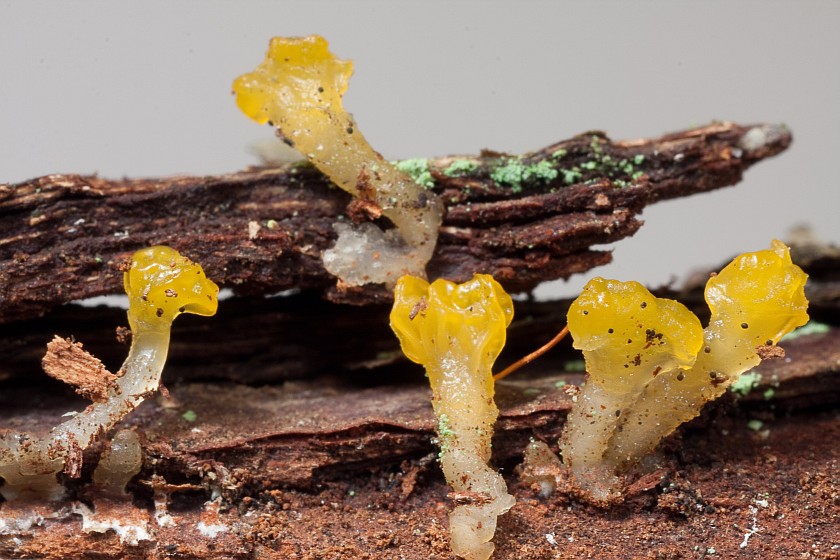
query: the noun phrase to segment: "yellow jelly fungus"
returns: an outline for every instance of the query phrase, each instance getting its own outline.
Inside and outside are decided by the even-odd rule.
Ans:
[[[388,162],[368,144],[350,115],[343,108],[342,101],[352,70],[352,62],[339,59],[329,52],[327,41],[318,35],[299,38],[272,38],[265,60],[255,70],[236,79],[233,88],[239,108],[250,118],[261,124],[269,123],[276,127],[283,138],[342,189],[379,207],[383,215],[394,223],[398,233],[383,231],[369,223],[354,227],[344,223],[335,224],[339,237],[335,247],[325,253],[324,264],[327,270],[351,285],[386,282],[392,284],[403,274],[425,275],[425,266],[433,253],[441,220],[441,206],[436,196],[416,183],[407,175]]]
[[[594,279],[570,308],[568,322],[576,347],[583,349],[589,377],[578,397],[578,404],[571,414],[563,436],[563,457],[583,488],[596,502],[614,499],[618,481],[615,476],[655,449],[658,443],[681,424],[697,416],[705,403],[720,396],[741,374],[760,363],[759,348],[777,343],[782,336],[808,321],[804,287],[808,276],[792,262],[786,245],[774,239],[770,249],[741,255],[708,281],[705,294],[712,315],[708,326],[698,335],[698,320],[680,305],[642,293],[638,288],[627,290],[628,283]],[[670,309],[656,320],[663,324],[652,327],[645,315],[651,308]],[[649,351],[669,354],[652,359]],[[641,334],[643,347],[639,350],[636,340]],[[581,471],[581,462],[592,467]]]
[[[206,277],[201,267],[169,247],[157,246],[136,251],[124,276],[124,284],[129,300],[128,320],[132,330],[132,342],[129,354],[112,386],[108,387],[106,399],[94,403],[51,430],[47,436],[42,438],[20,433],[0,436],[0,474],[6,481],[0,492],[7,499],[13,499],[24,493],[33,493],[53,499],[59,498],[63,492],[54,475],[63,468],[71,476],[80,476],[82,454],[100,435],[106,433],[157,389],[168,351],[171,323],[179,313],[216,314],[218,286]]]
[[[433,393],[433,407],[439,422],[440,461],[446,479],[458,495],[465,497],[466,503],[455,508],[450,515],[451,546],[454,553],[468,560],[487,559],[495,548],[491,540],[495,532],[497,517],[510,509],[516,501],[507,492],[504,479],[487,465],[491,454],[491,440],[498,411],[493,399],[494,385],[491,369],[506,340],[506,329],[514,315],[511,298],[491,276],[476,274],[472,280],[459,285],[439,279],[429,285],[424,279],[408,276],[401,277],[395,288],[395,302],[390,316],[391,326],[399,339],[404,353],[411,360],[425,367]]]
[[[128,318],[133,332],[143,329],[169,328],[173,320],[181,313],[190,313],[205,316],[211,316],[215,314],[217,307],[218,286],[207,278],[201,266],[182,256],[174,249],[164,246],[154,246],[136,252],[133,256],[130,269],[124,274],[124,289],[130,300]]]
[[[705,328],[703,345],[692,368],[678,375],[673,372],[656,379],[647,389],[625,420],[622,431],[616,434],[605,460],[620,469],[652,451],[660,440],[672,432],[681,424],[697,416],[705,403],[720,397],[743,373],[760,364],[759,347],[776,344],[786,334],[808,322],[807,301],[804,291],[807,275],[791,261],[788,248],[780,241],[774,239],[770,249],[740,255],[706,283],[705,298],[711,312],[709,325]],[[644,430],[644,426],[656,428]]]
[[[656,298],[638,282],[623,282],[595,278],[586,285],[581,295],[573,303],[568,312],[568,324],[576,348],[582,350],[590,375],[584,388],[577,397],[577,403],[569,415],[561,447],[563,455],[579,486],[587,490],[598,500],[606,500],[615,483],[609,470],[602,470],[602,459],[617,427],[647,385],[666,372],[681,371],[691,367],[703,341],[703,329],[697,317],[683,305],[672,300]]]

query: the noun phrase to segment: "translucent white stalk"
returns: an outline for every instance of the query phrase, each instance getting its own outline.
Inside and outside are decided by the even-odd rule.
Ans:
[[[351,115],[344,110],[342,100],[352,73],[352,61],[336,58],[328,49],[327,41],[318,35],[294,38],[275,37],[271,40],[266,59],[252,72],[239,77],[233,86],[238,106],[250,118],[261,124],[269,123],[275,126],[285,141],[299,151],[337,186],[369,204],[373,212],[380,212],[396,226],[396,230],[382,230],[371,222],[359,224],[337,223],[335,229],[339,236],[335,246],[324,254],[323,262],[326,269],[350,285],[384,282],[392,287],[400,275],[409,274],[425,277],[425,266],[433,254],[442,218],[442,206],[436,195],[418,184],[407,174],[396,168],[371,147],[359,130]]]
[[[432,403],[439,422],[440,463],[457,505],[450,515],[450,538],[453,553],[467,560],[487,560],[494,550],[493,538],[498,516],[508,511],[515,503],[501,475],[489,466],[492,434],[499,411],[494,402],[494,383],[491,368],[506,340],[506,328],[513,316],[512,300],[489,275],[476,275],[472,280],[459,285],[440,279],[430,285],[423,279],[407,276],[400,279],[395,289],[395,302],[391,314],[391,325],[400,340],[403,351],[408,358],[425,366],[433,394]]]
[[[6,481],[0,492],[7,499],[14,499],[26,491],[53,499],[61,498],[62,491],[54,475],[63,469],[71,476],[80,476],[83,451],[121,420],[158,389],[168,351],[171,325],[174,318],[184,312],[206,315],[214,315],[217,304],[218,287],[206,277],[200,267],[169,248],[159,246],[138,251],[134,256],[130,270],[125,274],[125,285],[130,301],[128,316],[132,332],[132,342],[128,356],[119,371],[117,379],[108,388],[106,400],[94,403],[54,428],[43,438],[22,434],[0,435],[0,474]]]

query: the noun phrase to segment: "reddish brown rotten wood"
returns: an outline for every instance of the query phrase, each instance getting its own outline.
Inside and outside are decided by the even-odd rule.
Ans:
[[[187,383],[171,387],[172,400],[146,404],[126,421],[145,436],[144,450],[155,459],[144,461],[172,480],[199,474],[196,465],[210,462],[249,474],[240,484],[306,487],[372,466],[396,465],[407,458],[421,456],[436,451],[432,439],[437,422],[432,411],[428,386],[422,382],[361,388],[345,381],[322,379],[316,381],[287,383],[282,386],[251,387],[233,384]],[[759,367],[762,376],[757,387],[740,400],[740,406],[757,411],[785,413],[817,410],[840,403],[840,328],[821,334],[805,335],[782,344],[790,360],[766,360]],[[556,443],[572,401],[563,384],[578,384],[583,381],[583,373],[557,373],[538,361],[530,371],[499,382],[495,392],[500,414],[493,446],[494,459],[500,464],[518,461],[529,436]],[[57,423],[66,411],[77,406],[65,396],[45,394],[40,387],[22,387],[5,390],[0,397],[0,424],[6,429],[39,432]],[[196,420],[188,421],[181,415],[189,409]]]
[[[0,185],[0,321],[6,322],[39,315],[57,304],[121,291],[121,275],[116,267],[139,247],[167,243],[202,263],[212,279],[243,294],[268,294],[292,288],[322,290],[333,300],[360,304],[389,299],[383,287],[371,286],[345,291],[335,290],[335,279],[323,270],[320,254],[334,242],[333,224],[346,212],[350,199],[310,166],[297,164],[273,169],[255,169],[214,177],[108,180],[93,176],[51,175],[14,185]],[[464,176],[451,177],[446,172],[455,157],[428,161],[437,192],[448,207],[436,252],[428,268],[430,275],[462,281],[478,271],[493,274],[510,291],[527,291],[542,281],[564,277],[610,261],[609,253],[589,249],[594,245],[612,242],[634,233],[642,224],[636,217],[647,203],[733,185],[748,166],[785,149],[792,139],[787,128],[767,125],[749,126],[719,123],[652,139],[612,142],[601,133],[588,133],[517,158],[487,152],[472,160],[478,166]],[[542,161],[542,174],[522,173],[500,184],[492,179],[493,171],[512,162],[528,167]]]

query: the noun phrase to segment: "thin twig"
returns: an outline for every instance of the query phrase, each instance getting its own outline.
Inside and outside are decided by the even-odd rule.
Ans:
[[[517,361],[509,366],[501,372],[494,375],[494,381],[500,380],[514,372],[520,368],[528,364],[535,359],[541,356],[553,347],[565,337],[569,331],[567,324],[553,339],[540,348]]]

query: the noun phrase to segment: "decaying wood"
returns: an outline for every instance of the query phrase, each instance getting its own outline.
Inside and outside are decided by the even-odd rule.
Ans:
[[[202,264],[212,279],[240,294],[269,294],[292,288],[325,292],[331,300],[361,304],[388,300],[387,291],[375,285],[341,292],[322,265],[321,254],[335,239],[333,224],[346,213],[350,199],[310,166],[295,164],[279,168],[250,170],[214,177],[108,180],[94,176],[50,175],[0,189],[0,323],[33,317],[65,302],[121,292],[121,274],[117,268],[136,249],[153,244],[169,244]],[[792,139],[788,130],[780,126],[719,123],[652,139],[613,143],[601,133],[585,134],[515,159],[489,152],[471,160],[478,166],[466,175],[452,177],[444,173],[458,157],[428,161],[436,191],[447,208],[435,255],[427,268],[430,276],[462,281],[476,272],[492,273],[509,291],[526,291],[545,280],[565,277],[609,261],[610,253],[589,248],[631,235],[642,225],[637,216],[647,203],[718,188],[738,182],[746,168],[785,149]],[[514,160],[528,166],[543,161],[551,172],[539,179],[524,174],[508,183],[492,180],[493,171]],[[633,162],[633,174],[627,173],[627,163]]]
[[[453,503],[432,454],[388,467],[372,467],[342,480],[318,483],[313,489],[274,488],[272,483],[253,485],[263,465],[269,464],[273,475],[281,448],[246,472],[241,468],[230,470],[214,460],[190,458],[193,474],[185,480],[172,471],[170,480],[153,473],[157,467],[154,457],[130,488],[135,499],[114,500],[87,486],[75,498],[58,503],[5,503],[0,506],[6,529],[0,536],[0,558],[144,559],[160,558],[304,560],[353,558],[372,560],[396,558],[438,560],[450,559],[446,516]],[[595,549],[598,558],[690,557],[699,550],[701,556],[749,558],[835,558],[837,511],[836,473],[840,458],[835,442],[840,430],[830,414],[796,415],[769,421],[760,433],[746,428],[744,416],[722,414],[705,430],[688,430],[678,441],[685,451],[664,458],[664,467],[639,480],[624,505],[605,511],[580,505],[562,480],[555,495],[546,497],[507,467],[503,473],[518,504],[499,520],[494,560],[569,560],[590,557]],[[143,539],[131,540],[131,530],[143,530]],[[201,431],[200,419],[189,426]],[[97,528],[90,521],[104,521]]]
[[[46,374],[75,388],[76,392],[82,396],[94,402],[106,402],[108,398],[108,389],[116,381],[117,376],[109,372],[100,360],[83,349],[83,344],[56,336],[47,346],[47,352],[41,362],[42,368]]]
[[[155,418],[145,417],[139,422],[153,426],[154,439],[178,444],[148,447],[161,469],[165,463],[180,472],[191,462],[219,461],[229,468],[251,473],[260,465],[257,485],[267,480],[282,486],[308,487],[350,471],[361,471],[370,466],[397,465],[403,460],[437,452],[433,441],[437,421],[432,411],[430,393],[425,383],[357,388],[338,382],[333,386],[316,383],[289,384],[280,388],[188,384],[172,391],[181,411],[187,407],[206,420],[198,436],[187,432],[192,428],[176,414],[161,414],[161,410],[146,410]],[[789,360],[766,360],[758,369],[762,376],[759,382],[743,399],[743,406],[788,411],[833,406],[840,403],[840,329],[834,329],[827,333],[801,337],[783,344]],[[494,461],[501,465],[520,460],[524,443],[533,438],[556,443],[573,400],[563,383],[580,384],[584,374],[545,374],[532,375],[497,383],[496,399],[500,412],[493,444]],[[265,461],[265,457],[279,457],[274,461]]]
[[[162,400],[142,406],[127,422],[144,437],[145,465],[155,465],[155,471],[171,480],[200,476],[206,464],[224,465],[226,471],[236,472],[239,488],[253,484],[310,488],[319,482],[375,466],[382,467],[435,452],[434,433],[437,423],[431,407],[430,391],[424,382],[361,388],[345,381],[321,381],[287,383],[282,386],[264,387],[211,383],[187,383],[170,387],[171,400]],[[741,401],[742,406],[785,412],[840,404],[840,328],[825,333],[805,335],[784,343],[787,359],[765,361],[758,369],[762,379]],[[583,373],[549,373],[544,369],[498,382],[496,398],[500,411],[493,446],[494,460],[500,464],[520,459],[524,444],[530,437],[556,442],[572,401],[565,384],[580,384]],[[10,389],[0,397],[0,423],[6,427],[17,425],[23,417],[27,426],[42,429],[73,405],[61,396],[35,398],[43,404],[32,410],[32,388]],[[185,411],[194,413],[185,421]]]
[[[69,496],[57,503],[0,503],[0,557],[83,558],[448,558],[446,523],[448,489],[434,465],[436,424],[421,371],[399,358],[385,319],[389,307],[374,288],[341,294],[321,268],[320,253],[332,241],[331,223],[346,210],[347,197],[327,186],[310,167],[250,171],[223,177],[111,182],[89,177],[54,176],[0,189],[0,376],[0,427],[43,434],[67,413],[88,404],[34,369],[51,335],[74,336],[109,366],[117,367],[128,348],[114,343],[114,328],[125,321],[124,310],[56,305],[83,297],[120,291],[116,264],[140,245],[168,242],[205,264],[211,277],[243,293],[261,295],[294,286],[304,293],[281,298],[245,297],[225,300],[214,319],[184,317],[175,324],[165,378],[171,397],[147,401],[121,425],[140,434],[145,459],[125,498],[104,495],[90,480],[104,441],[86,452],[81,479],[65,480]],[[514,474],[524,447],[532,437],[555,446],[574,392],[565,385],[582,382],[580,356],[557,349],[496,386],[500,415],[493,443],[493,461],[503,472],[518,504],[501,519],[495,539],[498,559],[581,558],[597,549],[602,557],[683,556],[689,551],[748,557],[828,557],[836,522],[837,420],[828,410],[840,403],[840,328],[784,341],[786,357],[761,363],[759,384],[743,397],[725,396],[665,448],[660,469],[637,481],[624,506],[607,512],[581,506],[567,487],[546,500]],[[585,268],[609,256],[588,252],[591,241],[631,233],[640,225],[635,216],[647,202],[733,184],[748,165],[785,148],[791,139],[781,128],[751,129],[725,124],[651,141],[608,144],[598,135],[600,153],[618,157],[645,154],[645,177],[620,189],[603,178],[551,192],[551,184],[528,184],[518,194],[487,179],[496,156],[484,153],[481,167],[468,177],[449,178],[442,173],[451,160],[431,161],[432,172],[449,212],[432,270],[459,279],[477,269],[503,276],[513,288],[570,272],[569,263]],[[562,326],[566,303],[519,302],[499,368],[528,352]],[[802,258],[821,320],[837,325],[837,260],[821,252]],[[585,135],[529,156],[532,162],[565,148],[564,164],[592,159],[592,135]],[[369,304],[363,307],[335,306],[321,298],[322,293]],[[703,307],[697,290],[678,299]],[[764,421],[758,433],[745,426],[747,418]],[[564,254],[561,239],[579,243]],[[149,532],[132,541],[132,528]]]
[[[180,380],[217,380],[251,384],[274,383],[291,379],[310,379],[326,373],[362,383],[389,382],[420,372],[419,366],[412,369],[402,359],[397,340],[388,326],[389,305],[338,306],[324,300],[316,293],[302,293],[281,297],[237,297],[220,302],[218,313],[212,320],[186,315],[175,321],[164,383],[168,384]],[[0,381],[11,379],[36,379],[45,343],[57,334],[84,342],[86,348],[114,370],[120,366],[129,346],[115,342],[115,328],[126,325],[125,311],[121,309],[70,304],[56,308],[42,317],[0,325]],[[814,320],[836,324],[840,313],[840,252],[834,247],[792,240],[792,259],[810,275],[806,287],[810,315]],[[551,339],[563,326],[570,301],[539,302],[518,300],[514,320],[508,330],[508,342],[497,364],[499,370]],[[657,296],[680,300],[705,321],[709,314],[702,292],[708,275],[699,272],[695,282],[679,293],[663,289],[657,290]],[[562,370],[567,356],[558,348],[541,358],[536,366],[547,372]],[[715,271],[728,263],[722,261]]]

